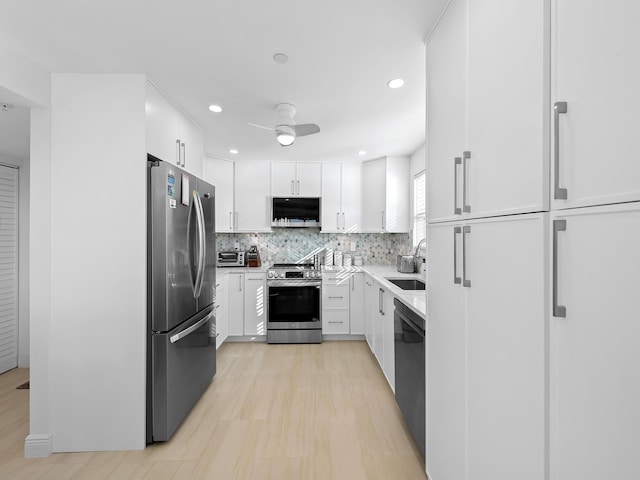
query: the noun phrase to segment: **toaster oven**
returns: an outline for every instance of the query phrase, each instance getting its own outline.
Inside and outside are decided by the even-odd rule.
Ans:
[[[245,267],[245,251],[219,251],[217,258],[217,267]]]

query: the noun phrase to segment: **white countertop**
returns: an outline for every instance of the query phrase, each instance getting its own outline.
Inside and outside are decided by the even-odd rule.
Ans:
[[[398,279],[414,279],[426,280],[423,276],[417,273],[399,273],[394,265],[367,265],[363,266],[323,266],[323,272],[344,272],[345,270],[355,272],[363,272],[370,275],[393,294],[397,298],[423,318],[426,319],[426,291],[417,291],[403,290],[387,280],[387,278]],[[229,273],[263,273],[267,271],[270,266],[265,263],[260,267],[224,267],[216,269],[218,275],[225,275]]]
[[[425,281],[425,277],[417,273],[402,273],[398,272],[395,265],[372,265],[368,266],[360,267],[386,288],[397,298],[419,315],[426,320],[426,290],[420,290],[416,291],[408,290],[404,290],[388,281],[387,278],[396,279],[418,279]]]

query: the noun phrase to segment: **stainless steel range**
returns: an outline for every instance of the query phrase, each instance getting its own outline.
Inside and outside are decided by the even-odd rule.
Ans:
[[[322,343],[321,298],[322,274],[320,269],[310,264],[275,264],[267,271],[267,288],[268,292],[267,311],[267,343]]]

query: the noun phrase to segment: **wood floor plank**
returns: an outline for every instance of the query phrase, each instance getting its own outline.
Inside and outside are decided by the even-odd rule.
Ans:
[[[346,341],[307,345],[269,345],[262,343],[227,343],[218,350],[217,376],[170,442],[149,445],[144,451],[63,453],[40,459],[23,459],[24,440],[28,432],[28,390],[15,390],[16,386],[28,380],[28,369],[15,369],[0,376],[0,424],[3,428],[0,440],[0,479],[71,479],[75,480],[130,479],[187,479],[290,480],[425,479],[424,459],[414,442],[383,374],[365,341]]]

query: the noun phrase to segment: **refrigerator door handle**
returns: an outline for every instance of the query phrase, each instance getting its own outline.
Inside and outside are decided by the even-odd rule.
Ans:
[[[192,333],[210,320],[214,316],[214,312],[212,311],[199,321],[189,327],[170,337],[169,339],[172,344],[178,341]]]
[[[204,267],[206,252],[205,232],[204,223],[204,215],[201,200],[198,192],[194,191],[193,193],[197,219],[198,233],[198,267],[195,287],[194,292],[194,297],[197,298],[200,296],[203,284],[204,276]]]

